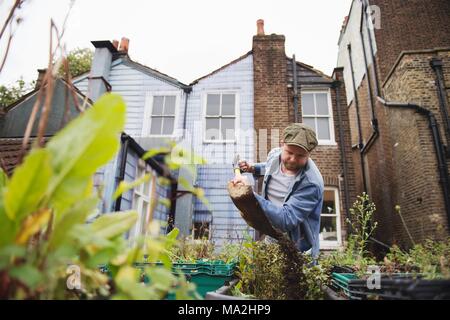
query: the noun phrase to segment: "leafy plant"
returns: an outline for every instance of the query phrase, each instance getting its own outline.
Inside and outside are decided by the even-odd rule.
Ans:
[[[169,253],[170,256],[173,262],[194,262],[200,259],[208,259],[214,260],[215,256],[214,252],[215,248],[213,243],[207,239],[194,239],[191,237],[186,237],[178,242]]]
[[[100,98],[90,109],[70,123],[47,143],[45,148],[33,148],[9,180],[3,172],[0,181],[0,224],[2,228],[0,235],[0,298],[21,299],[65,299],[72,298],[159,299],[174,291],[178,298],[192,298],[195,287],[185,281],[184,276],[175,277],[170,271],[170,262],[165,251],[175,243],[176,232],[164,237],[153,234],[139,240],[135,247],[129,247],[122,234],[136,223],[137,212],[116,212],[103,215],[87,225],[88,217],[96,214],[99,199],[93,191],[92,178],[97,169],[108,162],[117,152],[119,145],[119,135],[123,128],[125,120],[125,105],[120,95],[108,94]],[[153,280],[146,286],[140,283],[141,274],[132,264],[146,253],[153,259],[165,262],[164,267],[152,266],[146,270]],[[72,274],[66,274],[74,268],[79,270],[80,287],[68,288],[69,278],[74,279]],[[108,265],[109,275],[102,273],[99,267],[102,263]]]
[[[82,48],[78,48],[71,51],[67,54],[68,68],[71,77],[73,78],[78,76],[86,72],[90,71],[91,65],[93,58],[93,51],[87,48],[80,49]],[[60,77],[65,77],[66,70],[65,70],[64,66],[61,66],[58,73]]]
[[[283,247],[284,243],[267,243],[262,241],[256,242],[251,239],[247,239],[243,244],[242,249],[239,254],[239,266],[237,274],[240,280],[232,290],[232,294],[236,296],[247,297],[259,299],[321,299],[324,297],[322,289],[322,285],[328,283],[329,279],[327,269],[319,265],[313,265],[311,257],[300,253],[294,248],[295,252],[290,252]],[[296,260],[293,254],[299,255],[300,266],[296,263],[292,263]]]
[[[350,227],[351,233],[348,239],[344,250],[334,252],[320,259],[322,265],[348,267],[357,272],[357,274],[362,275],[366,274],[368,266],[376,264],[376,260],[367,249],[369,238],[374,232],[377,226],[377,222],[372,222],[373,216],[376,209],[375,204],[371,202],[367,194],[365,193],[357,197],[350,211],[350,218],[346,220]]]
[[[409,251],[402,251],[398,246],[394,245],[384,259],[384,263],[383,268],[385,272],[410,272],[423,275],[427,279],[450,279],[450,238],[444,241],[434,241],[430,239],[427,240],[423,243],[414,245]]]
[[[367,254],[367,248],[368,240],[375,230],[377,226],[377,222],[372,222],[373,215],[376,209],[375,204],[371,201],[366,193],[364,193],[360,196],[357,196],[357,199],[354,203],[352,208],[350,208],[350,219],[347,219],[347,221],[351,227],[352,233],[350,237],[354,240],[354,249],[361,258]]]
[[[0,112],[5,107],[13,103],[22,97],[25,93],[33,88],[35,84],[34,82],[27,84],[23,79],[19,79],[14,84],[9,86],[1,85],[0,88]]]

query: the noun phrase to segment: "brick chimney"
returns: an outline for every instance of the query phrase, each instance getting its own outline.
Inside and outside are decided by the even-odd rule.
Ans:
[[[89,89],[88,96],[92,101],[96,101],[102,94],[110,90],[110,86],[108,82],[112,59],[114,53],[117,53],[117,50],[114,46],[110,41],[91,41],[95,48],[94,57],[92,62],[90,75],[89,78]]]
[[[282,136],[282,131],[289,123],[289,103],[287,84],[287,58],[285,52],[285,37],[282,35],[270,34],[272,35],[265,35],[264,30],[264,21],[261,19],[257,21],[257,34],[253,38],[253,44],[252,48],[253,56],[254,86],[254,127],[257,133],[257,152],[256,157],[257,161],[265,161],[268,152],[273,147],[278,147]],[[267,139],[265,142],[264,132],[267,132]],[[272,129],[278,134],[271,134]]]
[[[129,39],[124,37],[123,36],[120,42],[119,52],[122,53],[128,54],[129,44]]]
[[[47,71],[47,69],[38,69],[38,77],[35,84],[35,90],[40,89],[41,86],[43,82],[45,75]]]

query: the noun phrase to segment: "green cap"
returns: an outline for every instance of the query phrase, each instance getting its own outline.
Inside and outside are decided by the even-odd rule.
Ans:
[[[303,148],[307,151],[310,152],[316,147],[318,143],[315,131],[310,127],[303,123],[295,123],[285,128],[283,135],[284,141],[287,145],[293,145],[298,146]]]

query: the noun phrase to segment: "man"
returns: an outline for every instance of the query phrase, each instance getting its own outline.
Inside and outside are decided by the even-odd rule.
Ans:
[[[268,155],[267,163],[257,163],[252,165],[243,160],[239,164],[241,171],[250,172],[257,176],[264,176],[261,196],[255,193],[256,198],[267,217],[273,226],[287,233],[300,252],[310,252],[314,260],[318,258],[319,252],[320,217],[322,208],[324,185],[322,176],[314,162],[310,157],[310,153],[318,144],[314,130],[304,124],[296,123],[287,127],[283,133],[283,143],[281,147],[272,150]],[[249,184],[245,176],[234,178],[233,183]]]

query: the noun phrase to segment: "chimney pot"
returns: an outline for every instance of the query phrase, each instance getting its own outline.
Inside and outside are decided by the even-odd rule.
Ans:
[[[262,36],[265,35],[264,30],[264,20],[262,19],[258,19],[257,22],[257,34],[258,36]]]
[[[119,41],[117,40],[113,40],[113,45],[118,51],[119,47]]]
[[[128,53],[129,45],[129,39],[125,37],[122,37],[120,44],[119,52],[120,51],[127,53]]]

